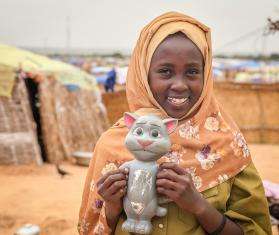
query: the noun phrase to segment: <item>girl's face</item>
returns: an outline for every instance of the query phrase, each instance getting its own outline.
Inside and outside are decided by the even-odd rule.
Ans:
[[[202,92],[204,77],[204,62],[202,54],[195,44],[182,33],[177,33],[166,38],[156,49],[152,57],[148,77],[149,85],[154,97],[168,115],[174,118],[181,118],[189,111],[198,100]]]

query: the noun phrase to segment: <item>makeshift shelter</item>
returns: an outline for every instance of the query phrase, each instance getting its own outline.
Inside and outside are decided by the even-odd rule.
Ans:
[[[55,163],[70,157],[74,151],[92,151],[97,140],[103,131],[107,130],[108,124],[105,109],[101,101],[101,96],[94,77],[70,65],[57,61],[52,60],[46,57],[12,47],[0,44],[0,140],[0,164],[27,163],[35,162],[39,164],[44,160]]]
[[[35,163],[40,165],[42,162],[39,145],[36,136],[35,122],[33,121],[33,117],[28,98],[28,94],[23,80],[19,80],[14,84],[12,97],[6,97],[2,94],[8,94],[11,89],[10,83],[15,78],[15,74],[12,68],[0,65],[0,94],[3,96],[0,96],[0,164],[12,164]]]

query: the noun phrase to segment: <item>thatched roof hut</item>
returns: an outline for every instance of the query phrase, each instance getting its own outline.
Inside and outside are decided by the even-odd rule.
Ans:
[[[41,154],[36,135],[36,128],[28,98],[28,94],[23,80],[19,80],[14,84],[11,97],[4,96],[0,96],[0,164],[12,164],[35,163],[39,165],[42,163]],[[0,94],[8,93],[10,89],[10,81],[16,76],[12,68],[0,65]]]
[[[78,151],[92,151],[97,140],[103,131],[107,129],[108,123],[105,110],[101,100],[101,95],[94,78],[86,73],[70,65],[57,61],[51,60],[46,57],[42,56],[26,51],[4,45],[0,45],[0,140],[4,139],[0,143],[0,163],[8,164],[27,163],[35,162],[39,164],[44,160],[51,162],[56,163],[66,158],[70,158],[73,152]]]

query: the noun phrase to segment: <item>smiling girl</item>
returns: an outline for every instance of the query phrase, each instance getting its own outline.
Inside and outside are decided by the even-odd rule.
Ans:
[[[168,197],[168,203],[161,205],[168,209],[167,216],[160,218],[155,217],[152,222],[154,229],[152,234],[173,234],[177,235],[188,234],[224,234],[228,235],[249,234],[271,234],[271,229],[267,204],[261,180],[252,162],[249,150],[243,136],[234,122],[224,111],[215,98],[213,92],[211,43],[210,36],[210,29],[196,20],[183,14],[171,12],[158,17],[148,24],[142,31],[131,58],[127,79],[126,90],[130,110],[138,115],[152,114],[163,118],[170,117],[178,119],[179,123],[177,128],[170,136],[172,144],[171,151],[161,159],[156,183],[158,194]],[[124,146],[124,139],[128,131],[122,118],[116,124],[101,136],[94,150],[94,157],[91,162],[86,179],[80,212],[79,227],[79,234],[128,234],[120,230],[124,219],[122,198],[126,194],[127,176],[127,171],[117,169],[123,162],[130,161],[133,157]]]

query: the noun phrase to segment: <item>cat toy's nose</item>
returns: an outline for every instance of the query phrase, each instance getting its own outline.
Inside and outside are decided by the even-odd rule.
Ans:
[[[146,147],[152,144],[153,142],[154,141],[144,140],[137,140],[137,141],[142,147]]]

